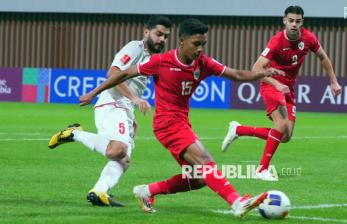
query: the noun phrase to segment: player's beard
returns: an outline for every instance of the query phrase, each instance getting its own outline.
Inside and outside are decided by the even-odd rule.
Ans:
[[[148,50],[153,53],[160,53],[164,50],[165,46],[164,43],[161,43],[155,44],[151,38],[149,37],[148,36],[147,44]]]
[[[287,29],[287,35],[290,40],[295,40],[299,38],[300,34],[300,29],[293,30],[289,29]]]

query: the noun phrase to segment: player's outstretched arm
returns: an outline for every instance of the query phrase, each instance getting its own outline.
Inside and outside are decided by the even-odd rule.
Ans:
[[[242,70],[238,70],[227,67],[222,75],[222,77],[228,78],[228,79],[236,81],[243,81],[241,82],[248,81],[253,81],[266,77],[271,77],[277,74],[281,74],[282,75],[284,74],[283,71],[278,70],[273,68],[268,68],[264,70],[256,71]]]
[[[111,66],[107,73],[107,77],[111,77],[113,74],[117,74],[120,70],[117,66]]]
[[[334,96],[341,94],[342,90],[342,89],[338,82],[337,81],[332,65],[330,60],[326,53],[322,47],[320,47],[318,51],[315,53],[318,58],[319,58],[324,69],[327,72],[330,83],[331,90]]]
[[[271,77],[264,77],[263,80],[265,82],[272,85],[273,86],[279,91],[283,92],[285,94],[289,93],[290,91],[289,87],[281,83],[275,79]],[[260,56],[255,63],[252,68],[253,71],[259,71],[268,68],[270,61],[268,58],[261,56]]]
[[[136,104],[135,100],[136,101],[139,101],[139,97],[135,94],[133,92],[129,87],[127,83],[125,82],[123,82],[115,86],[115,89],[121,94],[129,99],[134,103]],[[115,66],[111,66],[107,73],[107,76],[110,77],[114,75],[118,75],[116,74],[120,72],[120,70],[119,68]]]
[[[134,77],[138,75],[137,69],[137,65],[135,65],[126,70],[116,72],[112,75],[108,77],[108,79],[104,81],[101,85],[97,87],[90,92],[80,97],[80,106],[83,106],[88,104],[92,102],[93,98],[95,98],[99,93],[116,85],[123,82],[128,79]]]

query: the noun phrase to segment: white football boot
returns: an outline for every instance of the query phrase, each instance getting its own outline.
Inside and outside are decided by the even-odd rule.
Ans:
[[[261,172],[256,171],[255,175],[257,179],[263,180],[266,181],[278,181],[278,178],[274,177],[270,172],[268,169],[264,169],[266,170],[262,170]]]
[[[154,197],[150,194],[148,185],[138,185],[133,188],[133,192],[136,198],[139,200],[141,208],[142,208],[144,212],[151,213],[153,213],[157,211],[153,208],[154,202]]]
[[[242,218],[243,217],[250,211],[255,208],[256,208],[266,199],[268,194],[267,192],[264,192],[255,197],[251,197],[248,194],[242,197],[240,197],[233,203],[232,208],[234,215],[234,216]]]
[[[238,135],[236,133],[236,129],[239,125],[240,127],[240,123],[237,122],[237,121],[233,121],[229,123],[229,128],[226,136],[223,141],[222,146],[221,148],[224,153],[228,148],[228,147],[232,142],[238,138]]]

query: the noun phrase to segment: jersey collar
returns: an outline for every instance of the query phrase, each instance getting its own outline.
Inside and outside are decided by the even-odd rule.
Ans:
[[[195,64],[195,60],[193,60],[193,62],[189,65],[185,64],[179,60],[178,55],[177,56],[178,52],[178,51],[176,48],[174,53],[176,61],[181,65],[185,67],[191,67]]]

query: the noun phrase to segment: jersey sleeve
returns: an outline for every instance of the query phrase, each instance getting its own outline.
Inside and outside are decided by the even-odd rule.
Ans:
[[[153,54],[149,59],[142,62],[137,65],[138,73],[142,75],[149,76],[153,75],[158,74],[158,70],[161,60],[161,55],[159,54]]]
[[[227,67],[216,60],[212,58],[208,57],[206,59],[206,64],[207,76],[212,75],[221,76],[224,72],[226,68]]]
[[[142,52],[141,45],[140,47],[139,41],[132,41],[127,44],[116,54],[112,63],[111,66],[113,66],[117,67],[121,70],[125,70],[132,66],[132,65],[137,64],[138,60],[141,56]]]
[[[278,46],[278,42],[276,38],[274,36],[268,43],[266,48],[265,48],[261,54],[261,56],[262,56],[270,60],[271,60],[275,57],[276,51],[276,46]]]
[[[316,52],[318,51],[321,46],[317,38],[314,34],[311,33],[310,37],[311,41],[310,50],[315,53]]]

